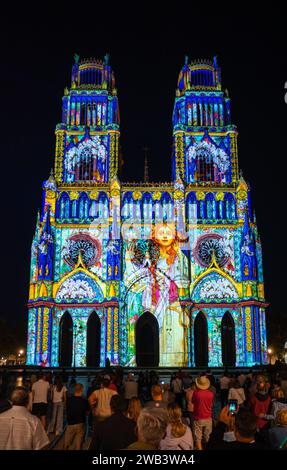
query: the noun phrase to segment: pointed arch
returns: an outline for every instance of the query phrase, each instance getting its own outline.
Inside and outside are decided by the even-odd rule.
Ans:
[[[141,209],[142,219],[147,221],[150,222],[152,221],[153,209],[153,202],[151,194],[146,192],[143,196],[142,199],[142,205]]]
[[[139,368],[141,366],[146,367],[158,367],[159,363],[159,327],[158,322],[154,315],[149,312],[144,312],[140,317],[136,324],[136,363]]]
[[[98,202],[98,217],[102,219],[107,219],[109,214],[108,207],[108,198],[106,193],[102,191],[101,191],[99,195]]]
[[[206,204],[206,213],[207,219],[211,219],[213,220],[217,218],[216,209],[216,201],[213,193],[208,193],[206,196],[205,200]]]
[[[93,311],[90,315],[88,319],[87,326],[87,341],[86,362],[88,367],[98,367],[100,364],[101,342],[101,322],[99,317],[96,311]]]
[[[164,192],[162,195],[161,199],[162,207],[162,213],[163,219],[168,219],[166,220],[170,221],[174,220],[173,207],[172,199],[170,194],[168,192]]]
[[[89,209],[88,211],[89,205],[89,199],[86,193],[84,192],[82,192],[79,198],[78,207],[78,217],[83,219],[88,218],[89,214]]]
[[[67,310],[63,315],[60,322],[59,336],[59,366],[69,367],[72,365],[73,351],[73,321],[71,316]]]
[[[70,200],[69,196],[66,192],[62,192],[60,197],[58,201],[57,208],[58,217],[61,218],[66,218],[66,219],[70,218]]]
[[[196,196],[194,192],[190,192],[187,197],[186,204],[186,217],[189,222],[190,223],[197,220],[197,203]]]
[[[208,365],[208,327],[206,318],[203,312],[199,312],[196,316],[194,323],[194,360],[196,367],[203,367]]]
[[[236,218],[236,208],[235,199],[232,193],[226,193],[224,198],[224,202],[225,216],[227,220],[232,220]]]
[[[129,191],[124,194],[122,205],[122,214],[125,219],[129,219],[133,217],[133,204],[132,193]]]
[[[222,362],[223,366],[236,366],[236,354],[235,331],[235,324],[232,315],[228,311],[222,316],[221,327],[221,334],[222,356]]]

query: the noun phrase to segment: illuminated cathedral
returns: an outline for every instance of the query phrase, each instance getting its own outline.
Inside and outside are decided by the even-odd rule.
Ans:
[[[228,92],[222,90],[220,69],[216,59],[189,61],[187,57],[179,75],[172,119],[173,127],[172,173],[170,182],[153,182],[129,183],[119,178],[121,159],[119,149],[120,129],[119,106],[113,70],[107,54],[102,61],[75,57],[70,88],[64,91],[61,123],[57,125],[54,169],[43,185],[43,197],[32,245],[28,329],[27,364],[47,366],[102,367],[108,357],[112,365],[154,367],[250,366],[267,362],[265,308],[261,245],[249,188],[238,168],[237,128],[232,124]]]

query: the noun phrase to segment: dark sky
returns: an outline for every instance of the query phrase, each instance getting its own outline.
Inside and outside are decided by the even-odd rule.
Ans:
[[[287,313],[282,301],[285,292],[284,255],[285,232],[283,228],[285,209],[283,192],[286,184],[282,167],[287,157],[285,148],[287,105],[284,101],[284,85],[287,80],[287,58],[283,19],[271,11],[261,18],[250,13],[209,15],[206,8],[196,11],[188,1],[189,9],[184,4],[174,3],[172,8],[158,15],[151,9],[146,9],[136,2],[134,11],[115,9],[113,3],[101,10],[78,6],[77,11],[62,13],[46,9],[30,12],[11,11],[2,15],[0,31],[1,43],[1,70],[0,79],[2,140],[1,144],[2,216],[1,242],[2,282],[0,315],[14,327],[18,326],[20,342],[25,343],[29,273],[30,247],[35,226],[36,214],[41,202],[41,186],[53,166],[55,145],[54,130],[61,117],[61,100],[65,86],[70,86],[70,74],[75,51],[82,57],[103,57],[106,52],[110,52],[110,61],[115,72],[121,115],[121,142],[125,163],[123,180],[139,180],[143,171],[143,146],[148,145],[151,149],[150,173],[153,180],[164,181],[170,179],[171,171],[170,161],[172,136],[171,118],[178,75],[186,54],[191,58],[210,58],[217,54],[222,71],[223,87],[228,88],[231,99],[232,121],[239,129],[239,163],[245,177],[253,187],[252,196],[263,246],[263,257],[267,300],[271,302],[268,315],[278,322]]]

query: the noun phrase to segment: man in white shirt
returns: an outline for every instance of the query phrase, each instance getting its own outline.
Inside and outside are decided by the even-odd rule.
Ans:
[[[40,418],[44,429],[46,428],[46,420],[48,401],[48,392],[50,388],[50,384],[45,380],[45,375],[40,372],[38,381],[35,382],[32,387],[32,413]]]
[[[102,421],[112,415],[112,413],[110,405],[110,401],[112,396],[118,393],[113,390],[109,389],[110,379],[104,378],[101,382],[101,388],[92,392],[92,393],[89,397],[89,403],[92,408],[93,412],[94,420],[94,426],[96,421]]]
[[[49,444],[49,439],[39,419],[31,414],[27,409],[29,401],[29,393],[24,387],[16,387],[11,396],[12,408],[0,414],[0,450],[41,450]]]

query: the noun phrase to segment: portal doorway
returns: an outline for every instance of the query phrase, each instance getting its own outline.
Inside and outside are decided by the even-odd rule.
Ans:
[[[208,330],[206,318],[202,312],[197,314],[194,323],[194,360],[196,367],[204,367],[208,366]]]
[[[235,326],[234,321],[232,315],[227,311],[222,318],[221,327],[221,331],[222,353],[222,360],[223,366],[235,366],[236,362],[236,356],[235,333]]]
[[[137,320],[135,335],[136,333],[136,363],[138,367],[158,367],[159,363],[159,329],[158,322],[154,315],[149,312],[145,312],[145,313],[141,315],[138,321]]]

